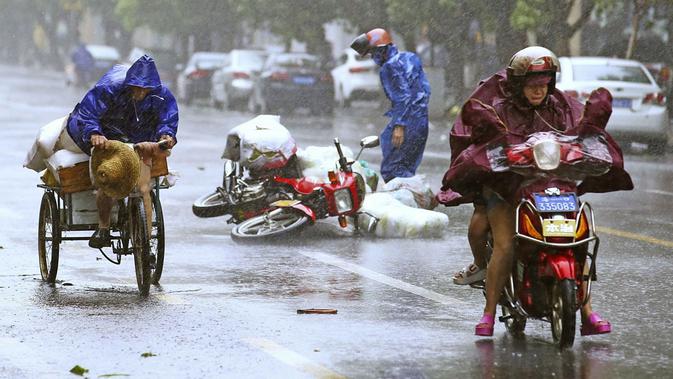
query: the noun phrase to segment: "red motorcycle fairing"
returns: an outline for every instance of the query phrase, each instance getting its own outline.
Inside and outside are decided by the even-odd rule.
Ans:
[[[326,184],[321,181],[313,181],[308,179],[304,177],[300,178],[287,178],[275,176],[273,180],[277,182],[282,183],[289,185],[297,192],[301,194],[307,195],[312,193],[316,188],[322,187]]]
[[[325,192],[327,198],[334,199],[334,194],[337,190],[344,189],[348,189],[351,194],[351,199],[353,199],[353,206],[352,210],[358,210],[361,205],[358,198],[356,180],[355,174],[348,174],[340,175],[338,183],[326,183],[321,186]],[[336,207],[336,204],[333,200],[328,203],[328,210],[331,215],[337,215],[339,214]],[[349,212],[345,212],[345,214],[351,214],[355,212],[351,211]]]
[[[316,216],[314,211],[309,207],[301,203],[298,203],[293,205],[292,204],[291,208],[296,209],[310,217],[313,223],[316,221]]]
[[[576,280],[576,264],[575,255],[572,249],[568,248],[569,249],[564,249],[552,254],[544,252],[540,252],[540,259],[543,263],[541,269],[540,276],[553,277],[558,280],[569,279]]]

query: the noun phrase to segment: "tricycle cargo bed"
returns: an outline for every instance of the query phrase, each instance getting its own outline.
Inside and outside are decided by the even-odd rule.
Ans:
[[[71,167],[63,168],[58,170],[58,174],[60,182],[60,193],[72,193],[89,190],[93,188],[90,178],[89,169],[89,161],[85,162],[81,162]],[[151,177],[155,178],[156,177],[168,175],[168,169],[166,157],[159,157],[152,160]]]

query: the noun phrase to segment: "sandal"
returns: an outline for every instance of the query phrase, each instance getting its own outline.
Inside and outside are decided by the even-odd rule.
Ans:
[[[468,266],[457,272],[453,277],[453,283],[459,285],[466,285],[474,283],[480,281],[484,280],[486,276],[486,269],[480,267],[473,263]]]
[[[607,320],[603,320],[598,313],[592,312],[586,320],[583,320],[581,328],[581,336],[601,334],[606,334],[611,332],[611,324]]]
[[[494,315],[484,314],[479,322],[475,328],[475,335],[480,336],[492,336],[494,331]]]

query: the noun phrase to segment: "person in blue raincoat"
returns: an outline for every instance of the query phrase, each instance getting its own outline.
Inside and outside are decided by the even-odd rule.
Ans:
[[[421,163],[428,135],[428,103],[430,95],[430,87],[423,70],[421,61],[416,54],[409,52],[399,52],[388,32],[379,27],[357,37],[350,46],[361,55],[371,54],[374,61],[381,67],[380,78],[385,94],[391,102],[391,109],[385,114],[392,119],[381,134],[381,146],[383,157],[381,168],[382,179],[387,182],[397,177],[412,177]]]
[[[75,76],[75,84],[78,85],[85,86],[90,84],[91,76],[93,72],[95,62],[94,58],[87,48],[85,44],[80,42],[76,48],[72,50],[71,59],[74,66]]]
[[[116,65],[103,75],[95,85],[75,107],[69,116],[65,130],[70,143],[63,145],[77,145],[69,150],[78,149],[90,155],[92,148],[105,149],[108,140],[117,140],[129,143],[140,144],[140,151],[143,156],[143,149],[151,149],[152,144],[141,144],[145,142],[157,142],[165,139],[169,149],[177,142],[176,137],[178,126],[178,109],[176,100],[170,91],[162,85],[154,60],[145,54],[130,66]],[[110,245],[110,211],[115,200],[110,198],[101,191],[96,192],[99,217],[99,224],[88,244],[95,249]],[[143,183],[149,184],[151,161],[148,155],[144,155],[138,185],[146,198],[145,203],[147,214],[151,214],[151,202],[147,199],[150,191],[143,191]]]

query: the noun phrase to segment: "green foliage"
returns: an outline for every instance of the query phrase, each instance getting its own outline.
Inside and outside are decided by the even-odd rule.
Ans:
[[[85,376],[83,375],[89,372],[89,370],[85,368],[78,365],[76,365],[69,371],[72,373],[79,376]]]

